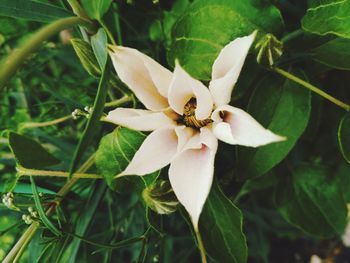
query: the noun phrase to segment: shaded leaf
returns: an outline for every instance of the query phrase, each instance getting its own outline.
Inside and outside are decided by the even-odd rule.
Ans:
[[[23,19],[40,22],[51,22],[60,18],[68,17],[70,16],[74,16],[74,14],[69,12],[66,10],[57,6],[45,3],[29,0],[0,0],[0,16],[6,16],[10,17]]]
[[[197,0],[187,10],[184,15],[179,18],[173,28],[172,35],[172,43],[171,47],[168,51],[168,62],[173,65],[176,59],[179,59],[181,65],[195,78],[205,80],[209,80],[211,76],[211,66],[222,48],[231,41],[238,37],[245,36],[251,34],[254,30],[258,29],[263,32],[269,32],[277,34],[282,29],[283,25],[282,19],[278,9],[266,1],[258,0],[235,1],[229,0]]]
[[[13,132],[9,132],[9,145],[14,155],[18,164],[26,168],[35,169],[39,169],[58,164],[60,161],[52,155],[42,146],[37,142],[25,136]]]
[[[89,226],[91,225],[93,217],[94,217],[97,211],[98,206],[102,199],[106,190],[106,185],[103,181],[102,184],[95,184],[92,188],[89,196],[85,203],[85,209],[82,210],[83,212],[79,217],[75,225],[76,225],[74,233],[81,236],[85,236]],[[76,262],[79,249],[81,245],[81,240],[76,238],[72,242],[66,251],[68,260],[66,261],[72,263]]]
[[[247,248],[245,235],[242,231],[243,223],[243,217],[241,212],[224,194],[217,183],[218,182],[214,182],[212,188],[202,212],[199,223],[199,228],[203,241],[206,250],[209,255],[218,262],[225,262],[242,263],[247,262]]]
[[[347,113],[341,121],[339,126],[338,133],[338,140],[341,152],[343,156],[348,163],[350,163],[350,113]]]
[[[349,50],[350,43],[350,39],[336,38],[325,43],[316,48],[315,48],[310,51],[313,59],[322,63],[326,65],[337,69],[350,70],[350,48]]]
[[[248,111],[251,115],[265,127],[277,134],[288,137],[286,141],[271,144],[258,148],[238,147],[238,175],[239,179],[245,179],[263,175],[285,158],[307,127],[311,110],[311,96],[310,91],[289,80],[271,75],[262,80],[256,88],[249,102]]]
[[[331,174],[329,170],[323,167],[312,165],[301,165],[293,169],[292,176],[279,175],[279,183],[275,189],[275,203],[279,211],[286,220],[308,233],[319,237],[326,238],[332,237],[336,235],[342,234],[347,222],[347,208],[338,182]]]

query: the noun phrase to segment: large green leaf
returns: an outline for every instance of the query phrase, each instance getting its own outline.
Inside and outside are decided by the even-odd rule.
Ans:
[[[320,5],[308,9],[306,14],[302,20],[302,28],[306,31],[316,34],[321,35],[325,35],[330,34],[340,36],[338,37],[350,38],[350,0],[336,0],[332,1],[317,1]],[[312,5],[315,6],[315,3]]]
[[[309,91],[293,82],[283,78],[270,75],[261,81],[254,91],[248,106],[248,112],[265,127],[278,134],[287,137],[287,141],[271,144],[257,148],[239,147],[238,152],[238,178],[245,179],[263,175],[285,158],[286,156],[293,147],[306,128],[308,123],[311,110],[311,95]]]
[[[340,149],[345,159],[349,164],[350,162],[350,113],[347,113],[344,117],[340,123],[338,131],[338,138]]]
[[[279,211],[286,220],[310,234],[325,238],[331,237],[338,234],[342,234],[347,222],[347,209],[338,180],[332,176],[329,170],[324,167],[304,164],[293,169],[292,176],[285,174],[279,174],[280,180],[276,188],[274,199]]]
[[[51,22],[60,18],[69,17],[74,15],[66,10],[56,6],[50,4],[29,0],[0,0],[0,16],[5,16],[23,19],[34,21],[43,22]]]
[[[256,0],[234,1],[230,0],[198,0],[193,3],[182,17],[180,17],[173,28],[172,37],[172,44],[168,54],[168,60],[170,64],[174,64],[175,59],[179,60],[181,65],[194,77],[204,80],[209,80],[211,75],[211,67],[215,59],[223,47],[235,38],[251,34],[254,30],[258,29],[263,32],[269,32],[277,34],[283,26],[283,23],[278,9],[266,2],[268,1]]]
[[[339,69],[350,70],[350,39],[341,38],[337,38],[329,41],[310,51],[313,59],[322,63],[328,66]]]
[[[159,175],[159,171],[146,176],[141,177],[137,176],[126,176],[116,180],[115,176],[122,172],[127,166],[132,159],[134,155],[139,148],[146,137],[145,135],[137,131],[125,128],[118,127],[111,133],[103,137],[96,154],[95,160],[97,167],[106,180],[108,185],[114,190],[119,190],[130,183],[140,183],[138,179],[142,178],[144,183],[143,186],[149,186]]]
[[[92,18],[97,20],[101,20],[103,16],[108,10],[112,2],[112,0],[82,0],[82,3],[88,15]]]
[[[243,263],[247,261],[247,251],[246,238],[242,231],[243,219],[241,211],[227,198],[221,190],[217,182],[214,182],[200,218],[199,228],[203,241],[206,250],[209,255],[218,262],[222,262]]]
[[[52,155],[42,146],[37,142],[25,136],[12,132],[10,132],[9,137],[9,145],[14,155],[18,164],[26,168],[35,169],[41,169],[50,166],[58,164],[60,161]]]

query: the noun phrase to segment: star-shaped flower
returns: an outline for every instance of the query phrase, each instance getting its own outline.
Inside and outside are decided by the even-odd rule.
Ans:
[[[198,222],[203,206],[211,188],[214,172],[214,161],[218,145],[218,139],[230,144],[256,147],[284,140],[285,138],[275,134],[261,125],[251,116],[243,110],[229,105],[233,88],[238,78],[249,49],[255,38],[255,32],[248,36],[235,39],[223,48],[213,64],[212,71],[212,79],[209,85],[209,89],[201,82],[190,76],[177,62],[173,74],[168,70],[146,55],[132,48],[117,46],[112,47],[110,54],[116,71],[121,80],[131,89],[148,110],[140,109],[117,108],[109,113],[106,120],[122,126],[141,131],[152,131],[145,140],[125,170],[118,176],[131,175],[145,175],[158,170],[170,164],[169,173],[169,179],[172,187],[178,199],[188,212],[190,216],[195,229],[198,229]]]

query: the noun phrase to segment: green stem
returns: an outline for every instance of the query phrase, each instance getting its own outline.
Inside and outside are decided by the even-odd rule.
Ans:
[[[199,231],[198,227],[194,227],[194,229],[196,236],[197,241],[199,250],[200,250],[201,259],[202,263],[207,263],[206,254],[206,253],[202,239]]]
[[[85,11],[82,7],[77,0],[67,0],[68,3],[71,7],[74,13],[75,14],[80,17],[88,20],[90,19]]]
[[[63,177],[67,178],[69,177],[69,173],[68,172],[60,171],[44,170],[30,169],[19,166],[18,165],[17,170],[19,176],[33,176],[52,177]],[[73,177],[83,179],[103,179],[103,177],[97,174],[79,173],[75,173],[74,172]]]
[[[70,28],[76,25],[82,25],[89,26],[89,22],[81,18],[77,17],[68,17],[56,21],[44,27],[38,31],[20,48],[11,53],[3,62],[0,67],[0,88],[3,88],[9,79],[14,75],[17,70],[34,51],[38,49],[43,42],[47,40],[61,31],[65,29]]]
[[[304,31],[301,29],[299,29],[294,31],[290,33],[289,33],[282,38],[281,41],[284,43],[290,42],[289,41],[294,39],[302,35],[303,35]]]
[[[134,98],[133,97],[132,95],[128,96],[129,95],[126,95],[121,98],[117,100],[105,103],[104,107],[117,107],[126,103],[131,102],[132,102]]]
[[[118,43],[119,45],[123,45],[121,30],[120,21],[119,11],[119,7],[117,3],[115,3],[115,11],[114,13],[116,21],[116,25],[117,37]]]
[[[66,121],[72,119],[72,115],[71,114],[63,117],[61,117],[50,121],[44,122],[28,122],[21,124],[21,129],[35,128],[40,127],[44,127],[58,124]],[[132,95],[130,96],[123,96],[122,98],[112,101],[105,103],[104,107],[106,108],[113,107],[117,107],[126,103],[131,102],[133,101],[133,97]]]
[[[98,21],[103,28],[106,32],[108,37],[112,43],[113,45],[117,45],[112,34],[102,19],[98,20]]]
[[[350,105],[347,104],[339,100],[325,92],[313,85],[301,79],[282,69],[275,67],[277,68],[273,68],[274,71],[287,78],[295,82],[312,91],[323,97],[328,100],[347,111],[350,111]]]
[[[26,247],[30,242],[33,237],[41,225],[36,221],[32,223],[22,235],[21,237],[10,251],[5,258],[2,263],[13,263],[14,260],[19,260]],[[74,177],[71,180],[67,181],[63,187],[58,191],[57,196],[58,196],[55,200],[55,205],[49,208],[46,213],[48,216],[55,211],[55,206],[60,205],[59,204],[63,197],[69,192],[72,187],[80,178]],[[93,164],[95,155],[92,155],[80,168],[77,172],[82,173],[86,172]]]
[[[41,122],[28,122],[24,123],[21,125],[21,129],[34,128],[38,127],[42,127],[54,125],[68,120],[72,119],[72,115],[71,114],[57,119],[51,120],[53,121]]]

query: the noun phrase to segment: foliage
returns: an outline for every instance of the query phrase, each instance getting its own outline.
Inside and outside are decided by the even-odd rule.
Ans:
[[[79,16],[81,20],[35,46],[35,52],[24,56],[14,75],[0,89],[0,189],[4,195],[0,210],[0,261],[12,262],[68,262],[199,262],[201,242],[184,209],[177,201],[169,184],[168,168],[143,176],[118,176],[124,171],[148,134],[104,122],[105,114],[117,107],[134,107],[142,105],[119,78],[113,68],[108,53],[112,44],[136,48],[172,70],[176,60],[194,77],[206,84],[211,78],[211,67],[221,49],[232,40],[259,31],[233,92],[232,105],[246,110],[266,128],[287,137],[286,141],[257,148],[219,144],[215,165],[215,179],[200,219],[199,230],[208,262],[308,262],[314,253],[331,262],[347,262],[350,252],[341,241],[348,221],[348,204],[350,200],[350,91],[348,85],[350,78],[350,0],[312,0],[306,1],[286,0],[171,0],[167,1],[135,0],[58,1],[0,0],[0,86],[3,71],[9,63],[7,56],[27,46],[41,28],[68,17]],[[274,58],[262,65],[257,57]]]

